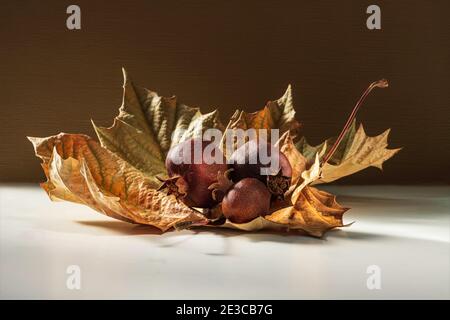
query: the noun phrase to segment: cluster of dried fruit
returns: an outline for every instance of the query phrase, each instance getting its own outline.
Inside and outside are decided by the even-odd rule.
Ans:
[[[218,148],[210,158],[203,150],[214,142],[197,137],[189,139],[170,150],[165,161],[167,171],[170,178],[166,180],[161,179],[163,183],[159,190],[167,189],[167,194],[174,194],[177,199],[190,207],[214,209],[219,203],[222,215],[233,223],[247,223],[259,216],[263,216],[269,214],[272,201],[283,199],[290,186],[292,171],[289,161],[285,155],[269,143],[258,143],[257,139],[250,140],[237,149],[232,155],[228,166],[227,159]],[[265,167],[269,170],[270,162],[262,163],[260,155],[264,147],[268,156],[272,156],[273,152],[278,152],[278,168],[274,169],[273,175],[265,175],[261,174],[261,168]],[[197,143],[201,148],[202,158],[195,164],[193,151],[186,158],[184,153],[193,150]],[[220,159],[214,163],[214,159]],[[249,159],[255,159],[254,163]]]
[[[108,216],[128,222],[152,225],[164,231],[174,228],[205,226],[233,228],[249,231],[263,229],[288,230],[301,230],[312,236],[322,236],[327,230],[343,226],[342,216],[347,209],[337,203],[334,196],[310,185],[329,182],[372,166],[381,168],[383,162],[393,156],[400,149],[386,149],[388,131],[378,136],[368,137],[361,126],[356,130],[354,117],[363,100],[373,88],[387,86],[385,81],[374,82],[364,93],[338,138],[332,138],[317,146],[310,146],[298,133],[299,124],[295,119],[290,86],[282,98],[270,102],[260,111],[251,114],[237,110],[226,127],[220,122],[217,111],[202,115],[199,110],[179,103],[175,97],[167,98],[159,96],[154,92],[134,85],[124,72],[125,81],[123,103],[112,127],[105,128],[94,125],[100,143],[85,135],[64,133],[44,138],[29,138],[42,162],[47,181],[41,184],[52,200],[65,200],[87,205]],[[179,161],[180,151],[184,145],[195,143],[205,130],[210,128],[234,130],[241,129],[278,129],[282,135],[276,144],[281,152],[278,173],[264,177],[260,173],[261,163],[250,164],[240,160],[259,152],[259,144],[253,139],[230,155],[223,148],[221,157],[229,159],[228,163],[185,165]],[[202,149],[210,142],[201,140]]]

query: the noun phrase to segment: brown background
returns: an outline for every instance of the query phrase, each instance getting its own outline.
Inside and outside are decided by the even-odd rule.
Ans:
[[[338,133],[357,98],[369,82],[385,76],[390,82],[390,89],[376,91],[367,101],[359,116],[371,135],[392,127],[391,147],[403,146],[404,150],[386,164],[383,174],[374,168],[345,179],[340,183],[448,183],[450,155],[449,120],[449,56],[450,30],[448,20],[450,9],[449,1],[203,1],[17,1],[2,1],[0,12],[0,58],[1,136],[0,181],[38,181],[44,179],[39,164],[25,135],[47,136],[61,131],[94,135],[90,122],[91,118],[101,125],[110,125],[121,102],[121,67],[125,66],[135,82],[166,95],[176,94],[185,104],[200,106],[205,112],[219,106],[224,122],[236,106],[253,111],[263,106],[267,100],[280,97],[289,82],[293,85],[295,104],[306,135],[313,144]],[[367,5],[377,3],[382,8],[382,31],[369,31],[365,25]],[[80,5],[82,12],[82,30],[70,31],[65,28],[66,7],[73,3]]]

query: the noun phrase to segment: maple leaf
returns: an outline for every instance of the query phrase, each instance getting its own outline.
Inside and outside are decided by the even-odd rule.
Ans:
[[[277,141],[275,145],[280,148],[280,150],[287,158],[292,167],[292,171],[291,184],[296,185],[300,181],[302,172],[304,172],[306,168],[308,159],[298,150],[294,144],[293,138],[290,132],[286,131],[280,138],[279,141]]]
[[[36,155],[43,160],[42,165],[48,180],[41,185],[52,200],[64,200],[86,205],[110,217],[129,222],[152,225],[164,231],[183,223],[188,222],[192,224],[206,224],[207,220],[204,216],[179,202],[172,196],[168,196],[164,193],[155,190],[159,183],[155,178],[149,177],[106,149],[102,147],[94,140],[86,135],[61,133],[61,134],[45,138],[28,137],[34,147]]]
[[[282,97],[276,100],[267,102],[264,108],[258,111],[250,113],[238,109],[231,117],[226,128],[230,133],[230,137],[234,135],[234,131],[238,130],[257,129],[268,129],[270,135],[270,129],[278,129],[280,136],[286,132],[290,132],[290,135],[295,138],[297,135],[301,126],[299,122],[295,118],[295,109],[293,103],[291,84],[289,85]],[[227,150],[224,141],[223,144],[223,151],[227,157],[231,156],[231,151]]]
[[[285,132],[290,131],[292,135],[294,131],[297,131],[300,125],[295,118],[295,111],[293,103],[291,86],[289,85],[282,97],[273,101],[268,101],[263,109],[252,113],[248,113],[241,110],[236,110],[229,121],[227,128],[232,129],[236,128],[247,129],[251,128],[258,129],[267,129],[276,128],[280,130],[281,134]]]
[[[123,68],[124,83],[123,88],[123,101],[121,106],[112,126],[107,128],[97,126],[93,123],[94,128],[100,141],[103,146],[143,172],[150,176],[165,175],[166,171],[164,164],[165,157],[171,147],[192,137],[201,136],[204,131],[209,128],[224,129],[220,121],[218,111],[202,114],[199,109],[187,106],[178,102],[176,97],[161,97],[155,92],[134,85]]]
[[[356,130],[356,120],[354,120],[350,128],[335,151],[330,159],[323,165],[321,178],[312,184],[328,183],[365,169],[371,166],[382,169],[382,164],[401,150],[401,148],[391,149],[387,149],[388,143],[387,141],[390,129],[377,136],[371,137],[366,135],[365,131],[361,123]],[[310,146],[304,137],[296,143],[296,147],[302,155],[306,158],[308,163],[313,162],[313,157],[317,154],[321,160],[325,156],[336,141],[336,137],[330,138],[316,146]]]
[[[313,236],[322,237],[324,233],[334,228],[345,226],[343,222],[343,215],[349,208],[343,207],[336,202],[336,197],[329,193],[310,186],[306,186],[300,190],[294,204],[295,205],[284,208],[264,217],[268,221],[287,226],[290,229],[300,229]]]
[[[361,127],[355,131],[354,123],[345,134],[329,160],[324,163],[320,162],[333,144],[332,138],[317,147],[310,146],[304,138],[296,141],[300,125],[295,116],[290,85],[281,99],[268,102],[262,110],[252,113],[237,110],[226,126],[229,130],[248,129],[279,129],[282,135],[276,143],[292,165],[291,187],[286,194],[286,199],[277,200],[266,215],[244,224],[237,224],[224,220],[219,207],[211,208],[206,215],[177,201],[175,197],[159,191],[160,183],[159,176],[167,175],[164,163],[167,153],[173,146],[190,138],[200,136],[208,128],[224,129],[217,111],[202,114],[198,108],[192,108],[178,102],[176,97],[161,97],[155,92],[134,85],[124,70],[123,102],[112,126],[107,128],[94,125],[100,144],[90,137],[80,134],[61,134],[44,138],[29,138],[34,147],[36,155],[42,159],[42,166],[47,178],[41,185],[52,200],[64,200],[86,205],[108,216],[128,222],[152,225],[164,231],[174,228],[206,225],[251,231],[263,229],[286,230],[302,230],[311,236],[322,236],[327,230],[344,226],[342,218],[347,209],[338,204],[333,195],[310,186],[312,184],[328,182],[371,166],[379,166],[399,150],[386,150],[388,132],[376,137],[367,137]]]

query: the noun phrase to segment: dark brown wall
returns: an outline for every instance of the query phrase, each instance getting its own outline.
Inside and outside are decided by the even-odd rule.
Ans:
[[[0,12],[0,129],[1,141],[0,181],[36,181],[44,179],[39,164],[25,135],[46,136],[62,131],[93,134],[90,118],[103,125],[110,125],[121,102],[121,67],[125,66],[136,82],[165,95],[176,94],[186,104],[199,106],[206,111],[219,106],[224,122],[236,106],[253,111],[263,106],[267,100],[279,97],[290,82],[293,86],[298,118],[304,125],[304,134],[314,143],[338,133],[355,101],[369,82],[384,77],[390,80],[390,89],[376,91],[367,101],[359,116],[371,135],[392,127],[391,142],[392,147],[404,146],[404,150],[386,164],[384,173],[371,169],[343,180],[342,183],[448,183],[450,155],[449,120],[449,56],[450,30],[448,20],[450,9],[449,1],[233,1],[65,1],[2,1]],[[66,7],[73,3],[80,5],[82,12],[82,31],[70,31],[65,28]],[[368,4],[380,4],[382,11],[382,31],[369,31],[365,25]]]

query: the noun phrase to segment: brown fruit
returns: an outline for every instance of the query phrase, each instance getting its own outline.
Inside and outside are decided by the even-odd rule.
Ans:
[[[271,195],[264,183],[257,179],[253,178],[244,178],[234,185],[227,193],[223,199],[221,206],[224,216],[233,223],[245,223],[251,221],[259,216],[265,215],[269,213]]]
[[[266,184],[272,194],[276,197],[283,197],[284,193],[289,189],[292,175],[292,168],[286,156],[281,151],[277,150],[269,143],[258,143],[258,140],[254,139],[249,141],[235,151],[230,158],[230,162],[233,169],[232,176],[235,182],[245,178],[254,178],[258,179]],[[269,168],[271,164],[269,163],[263,164],[260,157],[262,153],[262,148],[265,148],[264,153],[270,158],[276,151],[279,159],[278,167],[268,175],[263,175],[260,170],[263,168]],[[254,163],[250,163],[252,158],[257,161]]]
[[[212,194],[208,187],[213,183],[217,181],[217,176],[219,172],[225,172],[228,168],[225,158],[220,150],[216,150],[219,154],[212,153],[213,159],[206,159],[203,155],[200,163],[194,163],[194,146],[198,141],[202,152],[212,142],[199,138],[192,138],[172,148],[167,155],[165,164],[170,178],[166,181],[164,186],[169,188],[171,192],[178,196],[178,198],[188,206],[204,208],[210,208],[218,203],[212,198]],[[215,163],[212,161],[217,156],[219,163]],[[185,157],[184,152],[191,152]],[[185,161],[187,158],[187,164]]]

